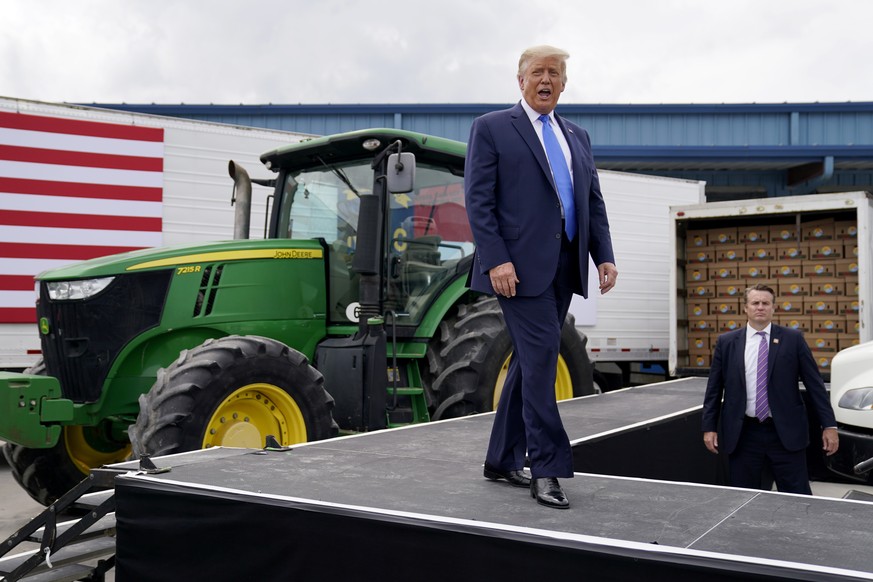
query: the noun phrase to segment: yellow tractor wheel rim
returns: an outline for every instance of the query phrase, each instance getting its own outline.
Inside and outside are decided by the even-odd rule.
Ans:
[[[264,448],[266,435],[273,435],[283,447],[308,440],[303,414],[294,399],[285,391],[274,385],[262,383],[255,383],[239,388],[227,397],[218,407],[210,419],[205,432],[202,447],[207,448],[217,446],[249,448]]]
[[[89,474],[91,469],[105,465],[122,462],[128,459],[132,452],[132,447],[128,444],[120,448],[109,450],[103,450],[96,448],[89,440],[87,431],[93,431],[93,428],[80,426],[66,426],[64,430],[64,441],[68,457],[76,468],[85,475]]]
[[[572,379],[567,364],[562,355],[559,355],[557,365],[555,387],[555,393],[557,401],[573,398],[573,388]],[[495,386],[492,409],[496,410],[505,382],[510,360],[511,354],[504,362],[499,372]]]

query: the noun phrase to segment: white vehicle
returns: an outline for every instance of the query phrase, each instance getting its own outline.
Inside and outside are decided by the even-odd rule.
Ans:
[[[710,355],[718,335],[746,324],[742,301],[743,289],[756,283],[765,283],[776,291],[776,323],[803,331],[824,378],[829,379],[832,358],[843,349],[873,339],[869,312],[873,297],[873,269],[871,265],[871,238],[873,234],[873,198],[864,191],[722,202],[670,207],[671,250],[670,299],[670,373],[676,375],[708,372]]]
[[[838,426],[840,445],[838,452],[827,458],[828,467],[834,472],[858,481],[873,483],[873,342],[868,342],[840,351],[833,359],[833,364],[830,389],[831,400]]]
[[[250,168],[260,167],[260,153],[305,138],[301,134],[0,97],[0,369],[24,368],[35,364],[41,352],[36,324],[33,276],[44,270],[87,259],[133,249],[233,238],[233,212],[227,160],[233,159]],[[267,190],[255,191],[252,216],[266,216]],[[262,238],[264,227],[257,218],[251,224],[251,238]]]
[[[601,188],[607,208],[619,275],[617,286],[604,296],[597,291],[596,268],[591,267],[590,291],[588,301],[576,296],[571,306],[579,330],[587,336],[589,356],[595,364],[595,382],[604,390],[627,385],[632,375],[649,366],[663,369],[658,380],[665,379],[670,337],[670,303],[672,295],[671,266],[676,264],[671,255],[674,244],[670,229],[672,205],[692,205],[704,202],[704,182],[600,170]]]

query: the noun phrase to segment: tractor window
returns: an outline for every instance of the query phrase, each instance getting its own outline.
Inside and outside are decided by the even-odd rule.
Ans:
[[[359,208],[359,195],[372,192],[373,173],[368,160],[349,165],[328,167],[323,166],[287,176],[285,183],[285,191],[279,211],[278,238],[306,239],[319,238],[326,241],[329,249],[328,264],[330,270],[328,295],[329,307],[328,320],[332,323],[348,323],[346,308],[358,300],[358,275],[351,270],[356,238]]]
[[[386,309],[393,309],[400,313],[407,313],[409,323],[418,323],[446,282],[456,274],[459,261],[473,252],[473,240],[464,205],[463,178],[451,174],[443,168],[432,167],[419,163],[416,172],[416,189],[409,194],[391,194],[390,241],[390,269],[387,293]]]
[[[416,172],[416,190],[408,194],[390,194],[390,215],[386,221],[388,250],[384,288],[385,309],[409,315],[398,319],[397,324],[417,324],[445,282],[455,273],[458,262],[473,251],[472,237],[464,206],[463,178],[453,175],[443,168],[431,167],[419,161]],[[329,246],[329,323],[350,323],[346,310],[358,300],[358,276],[350,269],[355,250],[360,195],[372,193],[373,173],[368,160],[342,166],[313,168],[287,177],[279,215],[279,237],[300,239],[323,238]]]

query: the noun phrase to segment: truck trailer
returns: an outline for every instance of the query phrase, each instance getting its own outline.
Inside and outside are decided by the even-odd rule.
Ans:
[[[578,327],[587,337],[590,360],[595,364],[595,381],[601,392],[634,384],[667,379],[667,366],[670,342],[671,260],[670,251],[672,247],[670,206],[701,204],[705,199],[705,182],[610,171],[598,171],[608,214],[619,274],[618,284],[606,295],[590,294],[588,300],[576,297],[570,307]],[[592,279],[588,288],[596,289],[598,284]],[[597,269],[591,268],[592,278]]]
[[[672,375],[707,374],[717,336],[745,324],[743,289],[757,283],[765,283],[776,291],[775,323],[803,331],[824,378],[829,380],[832,360],[838,351],[873,339],[870,316],[873,282],[871,259],[873,228],[873,198],[865,191],[710,203],[671,207],[672,268],[670,272],[670,371]]]
[[[234,209],[229,198],[227,167],[229,158],[254,167],[261,152],[308,137],[302,134],[26,100],[0,97],[0,369],[22,369],[36,364],[41,354],[35,307],[34,275],[71,263],[135,249],[233,238]],[[268,193],[256,195],[253,208],[256,216],[264,216]],[[251,236],[263,238],[265,226],[260,220],[251,225]]]

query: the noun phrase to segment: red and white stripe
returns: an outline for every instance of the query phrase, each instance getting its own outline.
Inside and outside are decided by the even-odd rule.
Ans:
[[[162,243],[162,222],[164,129],[41,116],[0,111],[0,323],[30,323],[36,321],[35,308],[34,276],[43,271],[73,262],[136,249],[158,246]]]

